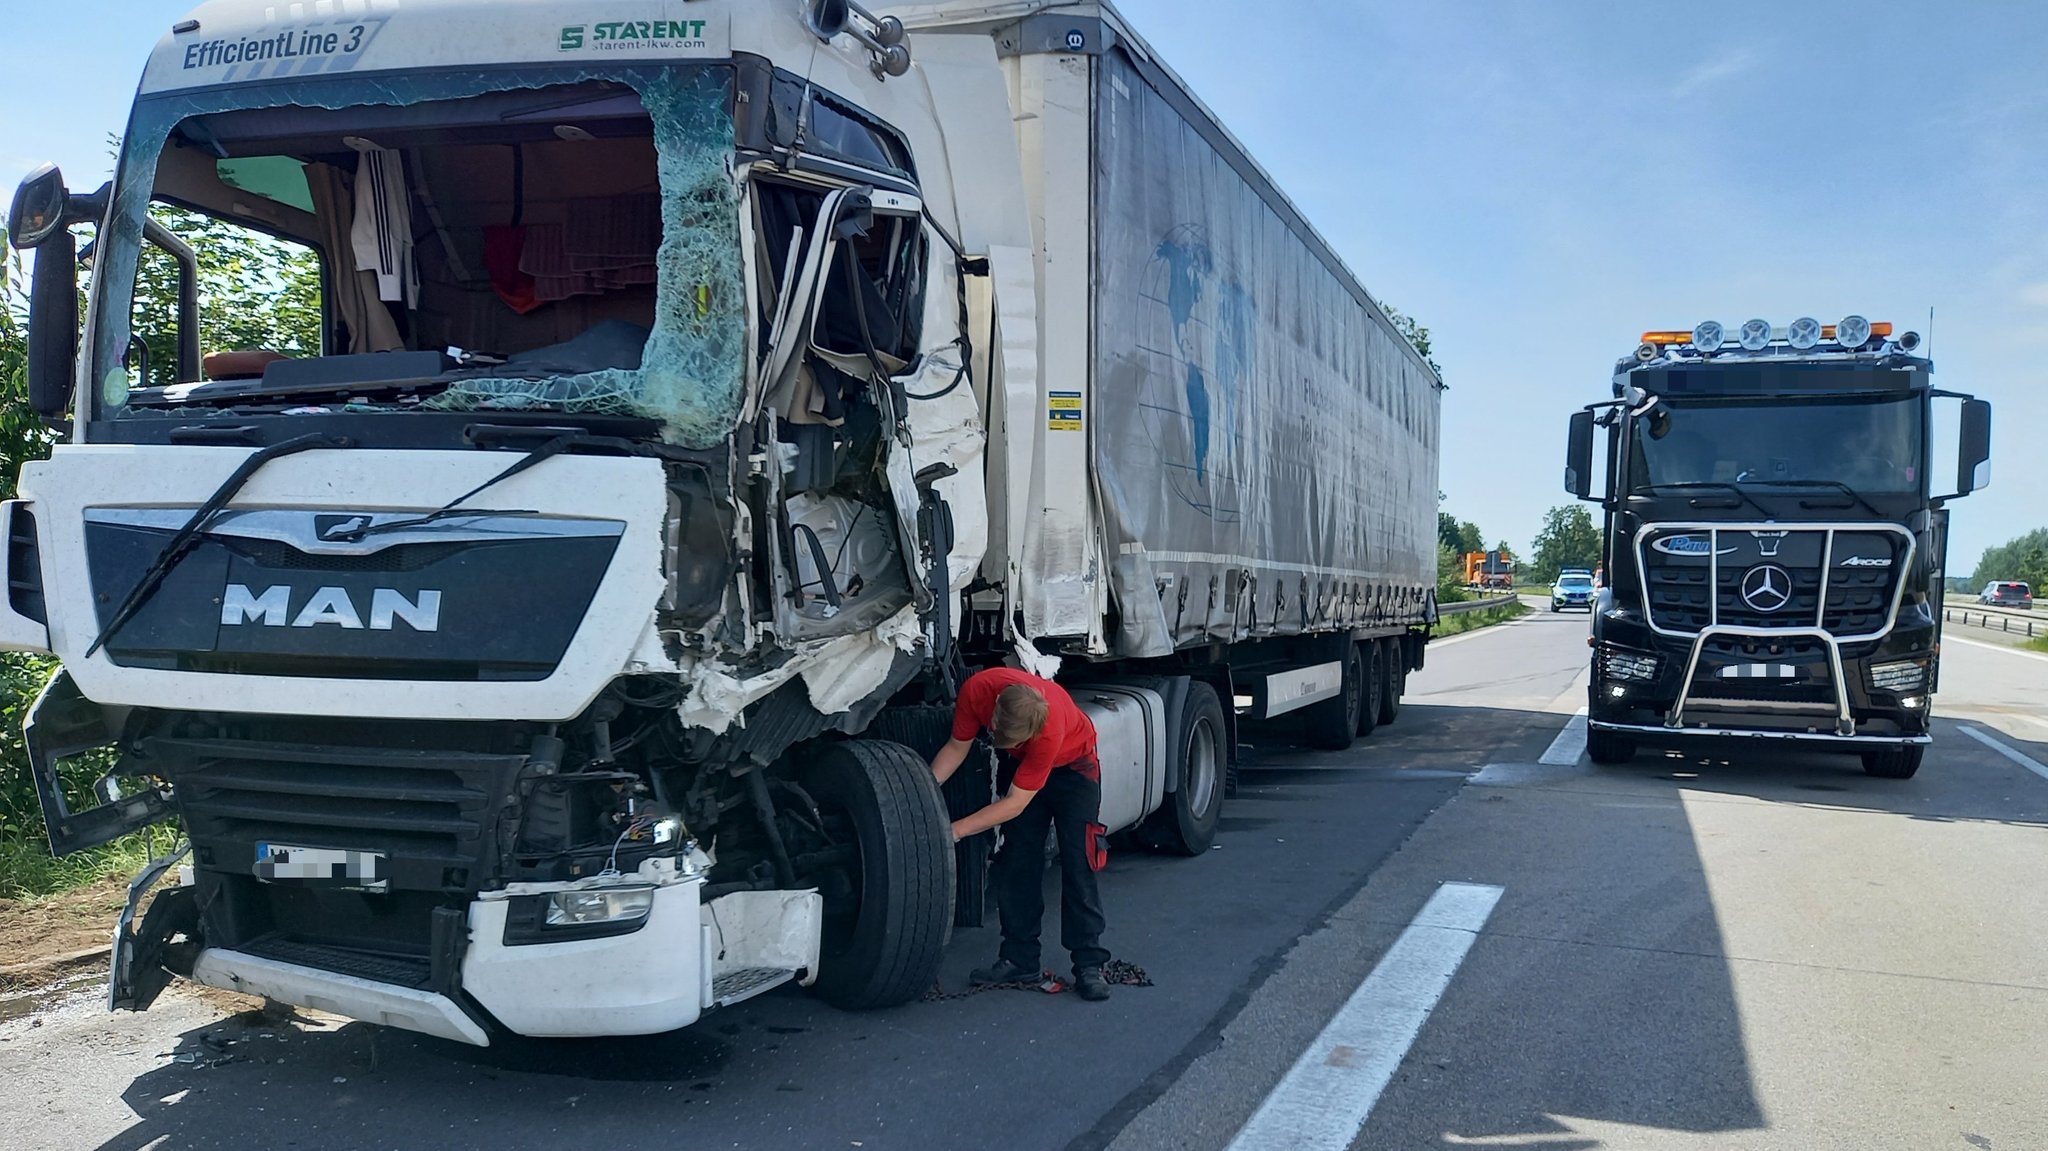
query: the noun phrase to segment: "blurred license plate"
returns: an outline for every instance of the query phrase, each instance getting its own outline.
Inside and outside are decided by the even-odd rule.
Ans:
[[[253,873],[265,881],[288,881],[327,885],[373,891],[384,891],[387,885],[384,869],[385,857],[383,853],[265,843],[258,843]]]

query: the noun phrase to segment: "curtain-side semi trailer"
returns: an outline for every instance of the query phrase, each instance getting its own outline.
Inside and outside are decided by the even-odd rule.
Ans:
[[[1007,659],[1068,685],[1100,729],[1104,824],[1160,849],[1199,854],[1214,836],[1241,717],[1298,723],[1310,742],[1337,748],[1392,715],[1432,623],[1440,381],[1261,169],[1108,5],[936,4],[872,14],[846,3],[513,0],[319,8],[217,0],[171,28],[150,58],[110,186],[77,195],[49,168],[22,184],[10,236],[35,253],[30,394],[64,436],[6,504],[1,644],[62,659],[26,730],[53,848],[68,853],[160,821],[178,825],[184,846],[142,875],[119,926],[109,1003],[141,1010],[173,976],[458,1039],[660,1032],[792,980],[850,1008],[904,1002],[930,988],[952,927],[980,922],[989,836],[953,845],[947,820],[990,800],[989,758],[938,789],[927,770],[962,675]],[[205,327],[203,247],[233,244],[276,253],[318,286],[310,320],[257,342]],[[83,329],[76,225],[95,227]],[[66,783],[85,754],[106,768],[89,790]]]

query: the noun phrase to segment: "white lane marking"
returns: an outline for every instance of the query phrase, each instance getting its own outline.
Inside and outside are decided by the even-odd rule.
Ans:
[[[1427,651],[1435,651],[1441,648],[1498,633],[1507,629],[1522,625],[1536,618],[1533,614],[1519,617],[1441,639],[1432,639],[1426,646]]]
[[[1587,740],[1587,708],[1582,705],[1558,734],[1549,747],[1539,758],[1538,762],[1543,765],[1554,766],[1568,766],[1576,763],[1586,748]]]
[[[1942,643],[1954,643],[2010,655],[2026,659],[2048,662],[2048,657],[2041,654],[2020,650],[2007,646],[1968,639],[1944,633]]]
[[[1341,1151],[1352,1143],[1504,892],[1499,885],[1444,882],[1230,1143],[1230,1151]]]
[[[2048,781],[2048,766],[2008,746],[1974,727],[1958,724],[1958,730],[1988,747],[2012,762],[2032,772],[2043,779]]]

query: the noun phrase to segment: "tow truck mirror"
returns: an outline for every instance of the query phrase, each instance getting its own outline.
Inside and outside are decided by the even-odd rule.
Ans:
[[[1972,399],[1963,404],[1961,413],[1958,456],[1957,495],[1965,495],[1988,486],[1990,481],[1990,465],[1991,405],[1987,401]]]
[[[1594,412],[1580,411],[1572,415],[1569,426],[1567,458],[1564,476],[1564,486],[1568,493],[1581,500],[1587,500],[1591,489],[1594,434]]]

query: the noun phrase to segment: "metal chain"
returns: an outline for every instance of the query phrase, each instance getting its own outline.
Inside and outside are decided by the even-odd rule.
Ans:
[[[1071,989],[1071,984],[1044,969],[1039,980],[1021,980],[981,984],[958,992],[948,992],[937,982],[923,997],[925,1003],[964,999],[992,990],[1034,991],[1054,995]],[[1103,975],[1106,982],[1114,985],[1141,986],[1155,986],[1154,982],[1143,968],[1122,959],[1112,959],[1103,965]]]

